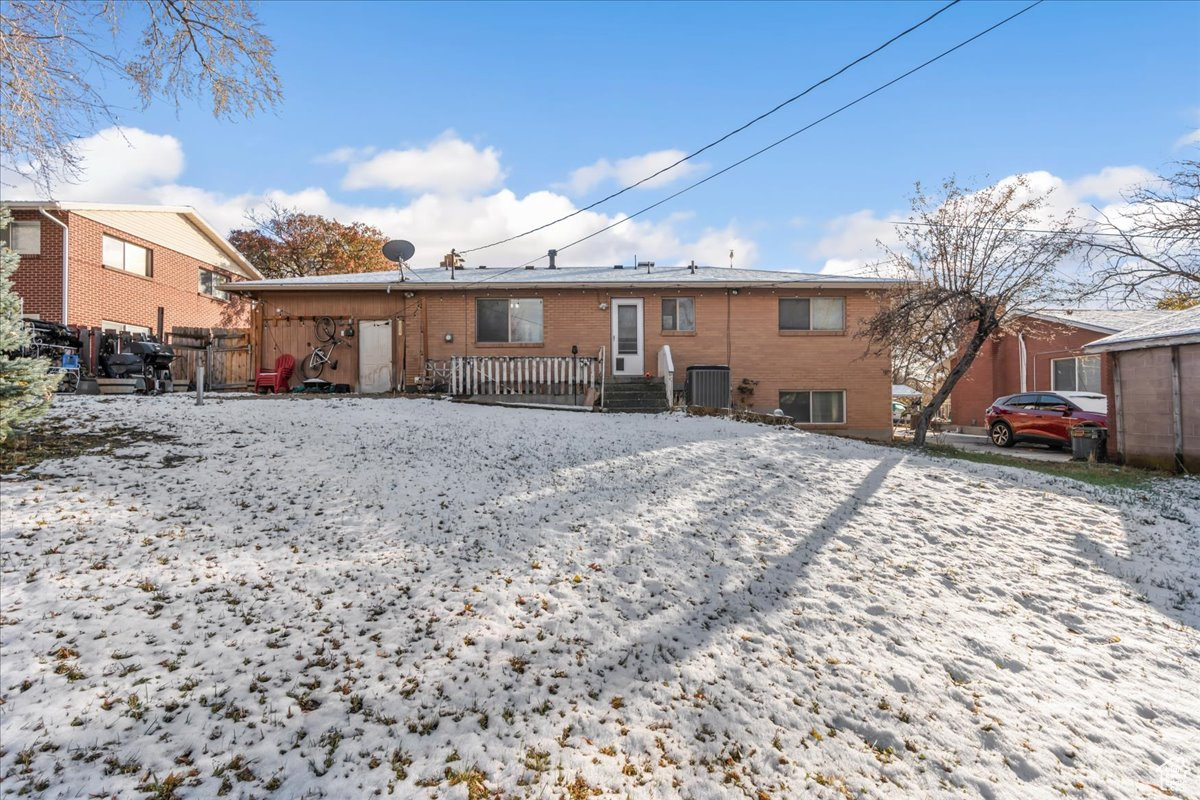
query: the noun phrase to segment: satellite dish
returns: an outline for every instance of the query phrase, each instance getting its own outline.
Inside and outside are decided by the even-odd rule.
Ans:
[[[382,249],[383,254],[389,261],[405,262],[412,258],[415,252],[415,247],[411,242],[404,240],[391,240],[384,245]]]

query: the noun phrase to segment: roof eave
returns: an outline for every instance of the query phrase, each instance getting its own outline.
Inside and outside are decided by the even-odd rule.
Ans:
[[[1119,333],[1122,329],[1115,328],[1080,322],[1072,319],[1038,313],[1027,313],[1022,315],[1023,317],[1036,319],[1041,321],[1059,324],[1069,327],[1073,327],[1109,335]]]
[[[660,289],[702,289],[706,288],[751,290],[755,289],[808,288],[881,289],[895,286],[899,282],[874,281],[868,282],[822,281],[782,281],[773,283],[738,281],[670,282],[596,282],[544,283],[510,282],[495,283],[483,282],[426,282],[397,280],[384,283],[332,283],[247,285],[240,283],[223,285],[221,289],[248,293],[259,291],[351,290],[356,291],[386,290],[399,288],[408,291],[514,289],[534,289],[539,290],[572,289],[596,290],[615,289],[631,290]]]
[[[1200,344],[1200,333],[1184,333],[1186,334],[1170,335],[1141,339],[1118,341],[1107,343],[1102,339],[1085,345],[1082,349],[1086,351],[1099,353],[1184,345]]]

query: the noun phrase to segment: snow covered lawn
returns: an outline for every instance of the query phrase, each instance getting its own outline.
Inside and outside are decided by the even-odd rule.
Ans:
[[[550,798],[1161,797],[1171,790],[1200,798],[1200,484],[1168,480],[1147,491],[1102,489],[1026,471],[915,456],[900,450],[715,419],[572,414],[390,399],[218,398],[200,408],[175,398],[64,398],[55,409],[91,429],[117,422],[175,438],[37,465],[23,480],[4,479],[0,547],[0,771],[4,792],[44,797],[329,797]]]

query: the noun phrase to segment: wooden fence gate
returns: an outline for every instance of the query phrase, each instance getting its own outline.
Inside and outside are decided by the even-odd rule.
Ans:
[[[233,389],[246,389],[253,385],[255,375],[253,353],[249,329],[220,329],[173,327],[165,338],[174,351],[175,358],[171,366],[172,378],[176,383],[191,384],[194,380],[197,364],[204,363],[206,388],[212,390]]]

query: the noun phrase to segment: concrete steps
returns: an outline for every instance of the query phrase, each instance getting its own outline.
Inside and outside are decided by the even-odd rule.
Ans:
[[[630,413],[663,413],[669,410],[663,381],[655,379],[630,378],[617,380],[606,384],[604,410],[609,412]]]

